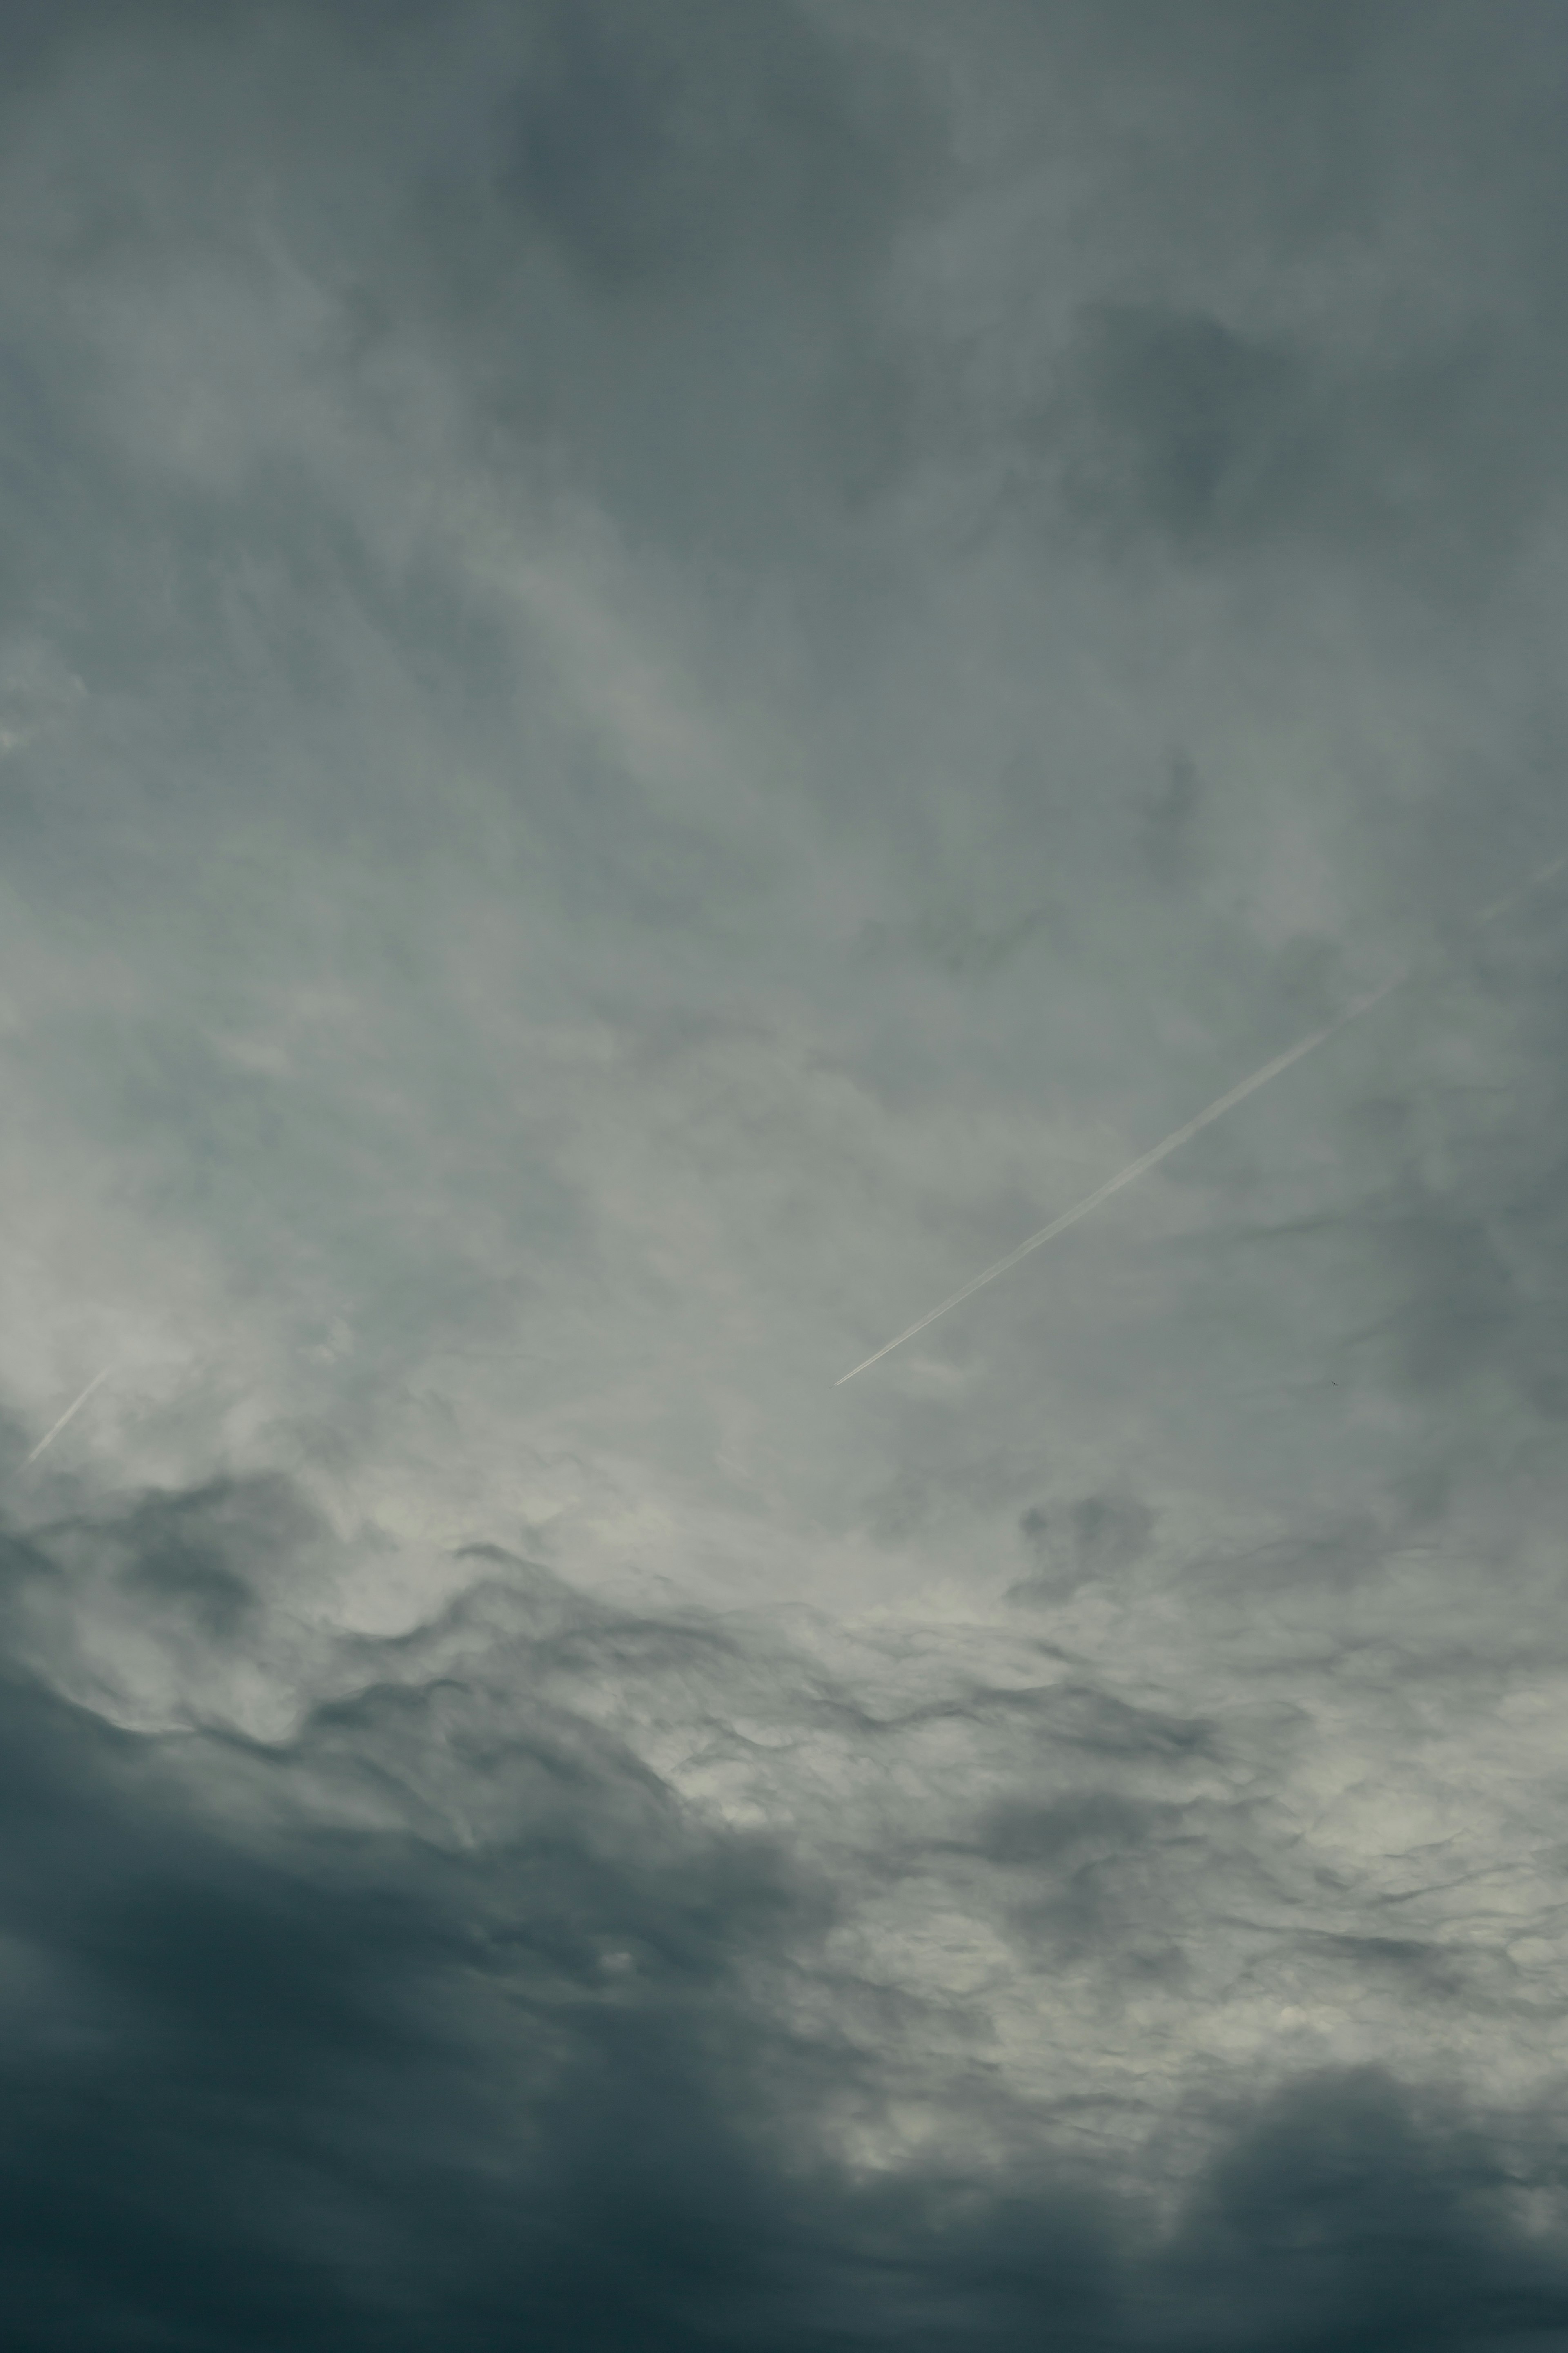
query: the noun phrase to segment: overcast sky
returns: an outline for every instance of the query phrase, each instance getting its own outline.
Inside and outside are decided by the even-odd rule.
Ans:
[[[22,2353],[1555,2353],[1568,2346],[1568,885],[1544,879],[1484,928],[1473,919],[1568,849],[1568,13],[1551,0],[0,0],[0,1972],[5,2342]],[[1257,1068],[1408,968],[1407,982],[1088,1218],[848,1383],[847,1369]]]

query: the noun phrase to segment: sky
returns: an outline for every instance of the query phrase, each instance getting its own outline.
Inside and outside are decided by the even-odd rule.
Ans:
[[[0,2323],[16,2353],[1558,2353],[1568,2347],[1568,880],[1545,871],[1568,848],[1568,19],[1552,0],[0,0]],[[1083,1219],[848,1381],[850,1368],[1299,1039],[1326,1039]]]

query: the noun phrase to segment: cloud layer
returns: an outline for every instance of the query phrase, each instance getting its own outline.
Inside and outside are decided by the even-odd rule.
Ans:
[[[1563,903],[1549,885],[1479,934],[1470,919],[1568,845],[1561,772],[1565,34],[1550,6],[806,0],[0,9],[0,470],[3,1670],[8,2340],[28,2348],[1103,2346],[1263,2348],[1568,2344],[1562,2165],[1568,1769],[1563,1745]],[[848,1388],[836,1377],[1258,1065],[1410,964],[1414,983]]]

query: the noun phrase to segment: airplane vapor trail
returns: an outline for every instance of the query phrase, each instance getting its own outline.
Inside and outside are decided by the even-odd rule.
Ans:
[[[1363,1015],[1412,976],[1413,967],[1406,967],[1373,991],[1355,999],[1341,1015],[1300,1039],[1239,1082],[1166,1137],[928,1312],[834,1383],[840,1387],[870,1367],[1163,1161],[1215,1120]],[[1471,921],[1473,930],[1488,925],[1568,865],[1567,852],[1538,870],[1512,892],[1480,911]]]
[[[24,1467],[33,1463],[53,1441],[109,1376],[110,1368],[106,1367],[94,1377],[38,1441],[25,1459]]]

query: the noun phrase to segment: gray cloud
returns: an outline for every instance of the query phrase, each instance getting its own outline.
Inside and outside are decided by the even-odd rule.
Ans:
[[[1468,919],[1562,851],[1563,25],[1545,5],[236,5],[0,9],[0,931],[3,1597],[9,2336],[25,2346],[984,2345],[1489,2348],[1563,2337],[1562,1261],[1563,906],[1551,885],[1479,934]],[[1409,987],[848,1389],[834,1377],[1291,1041],[1411,963]]]

